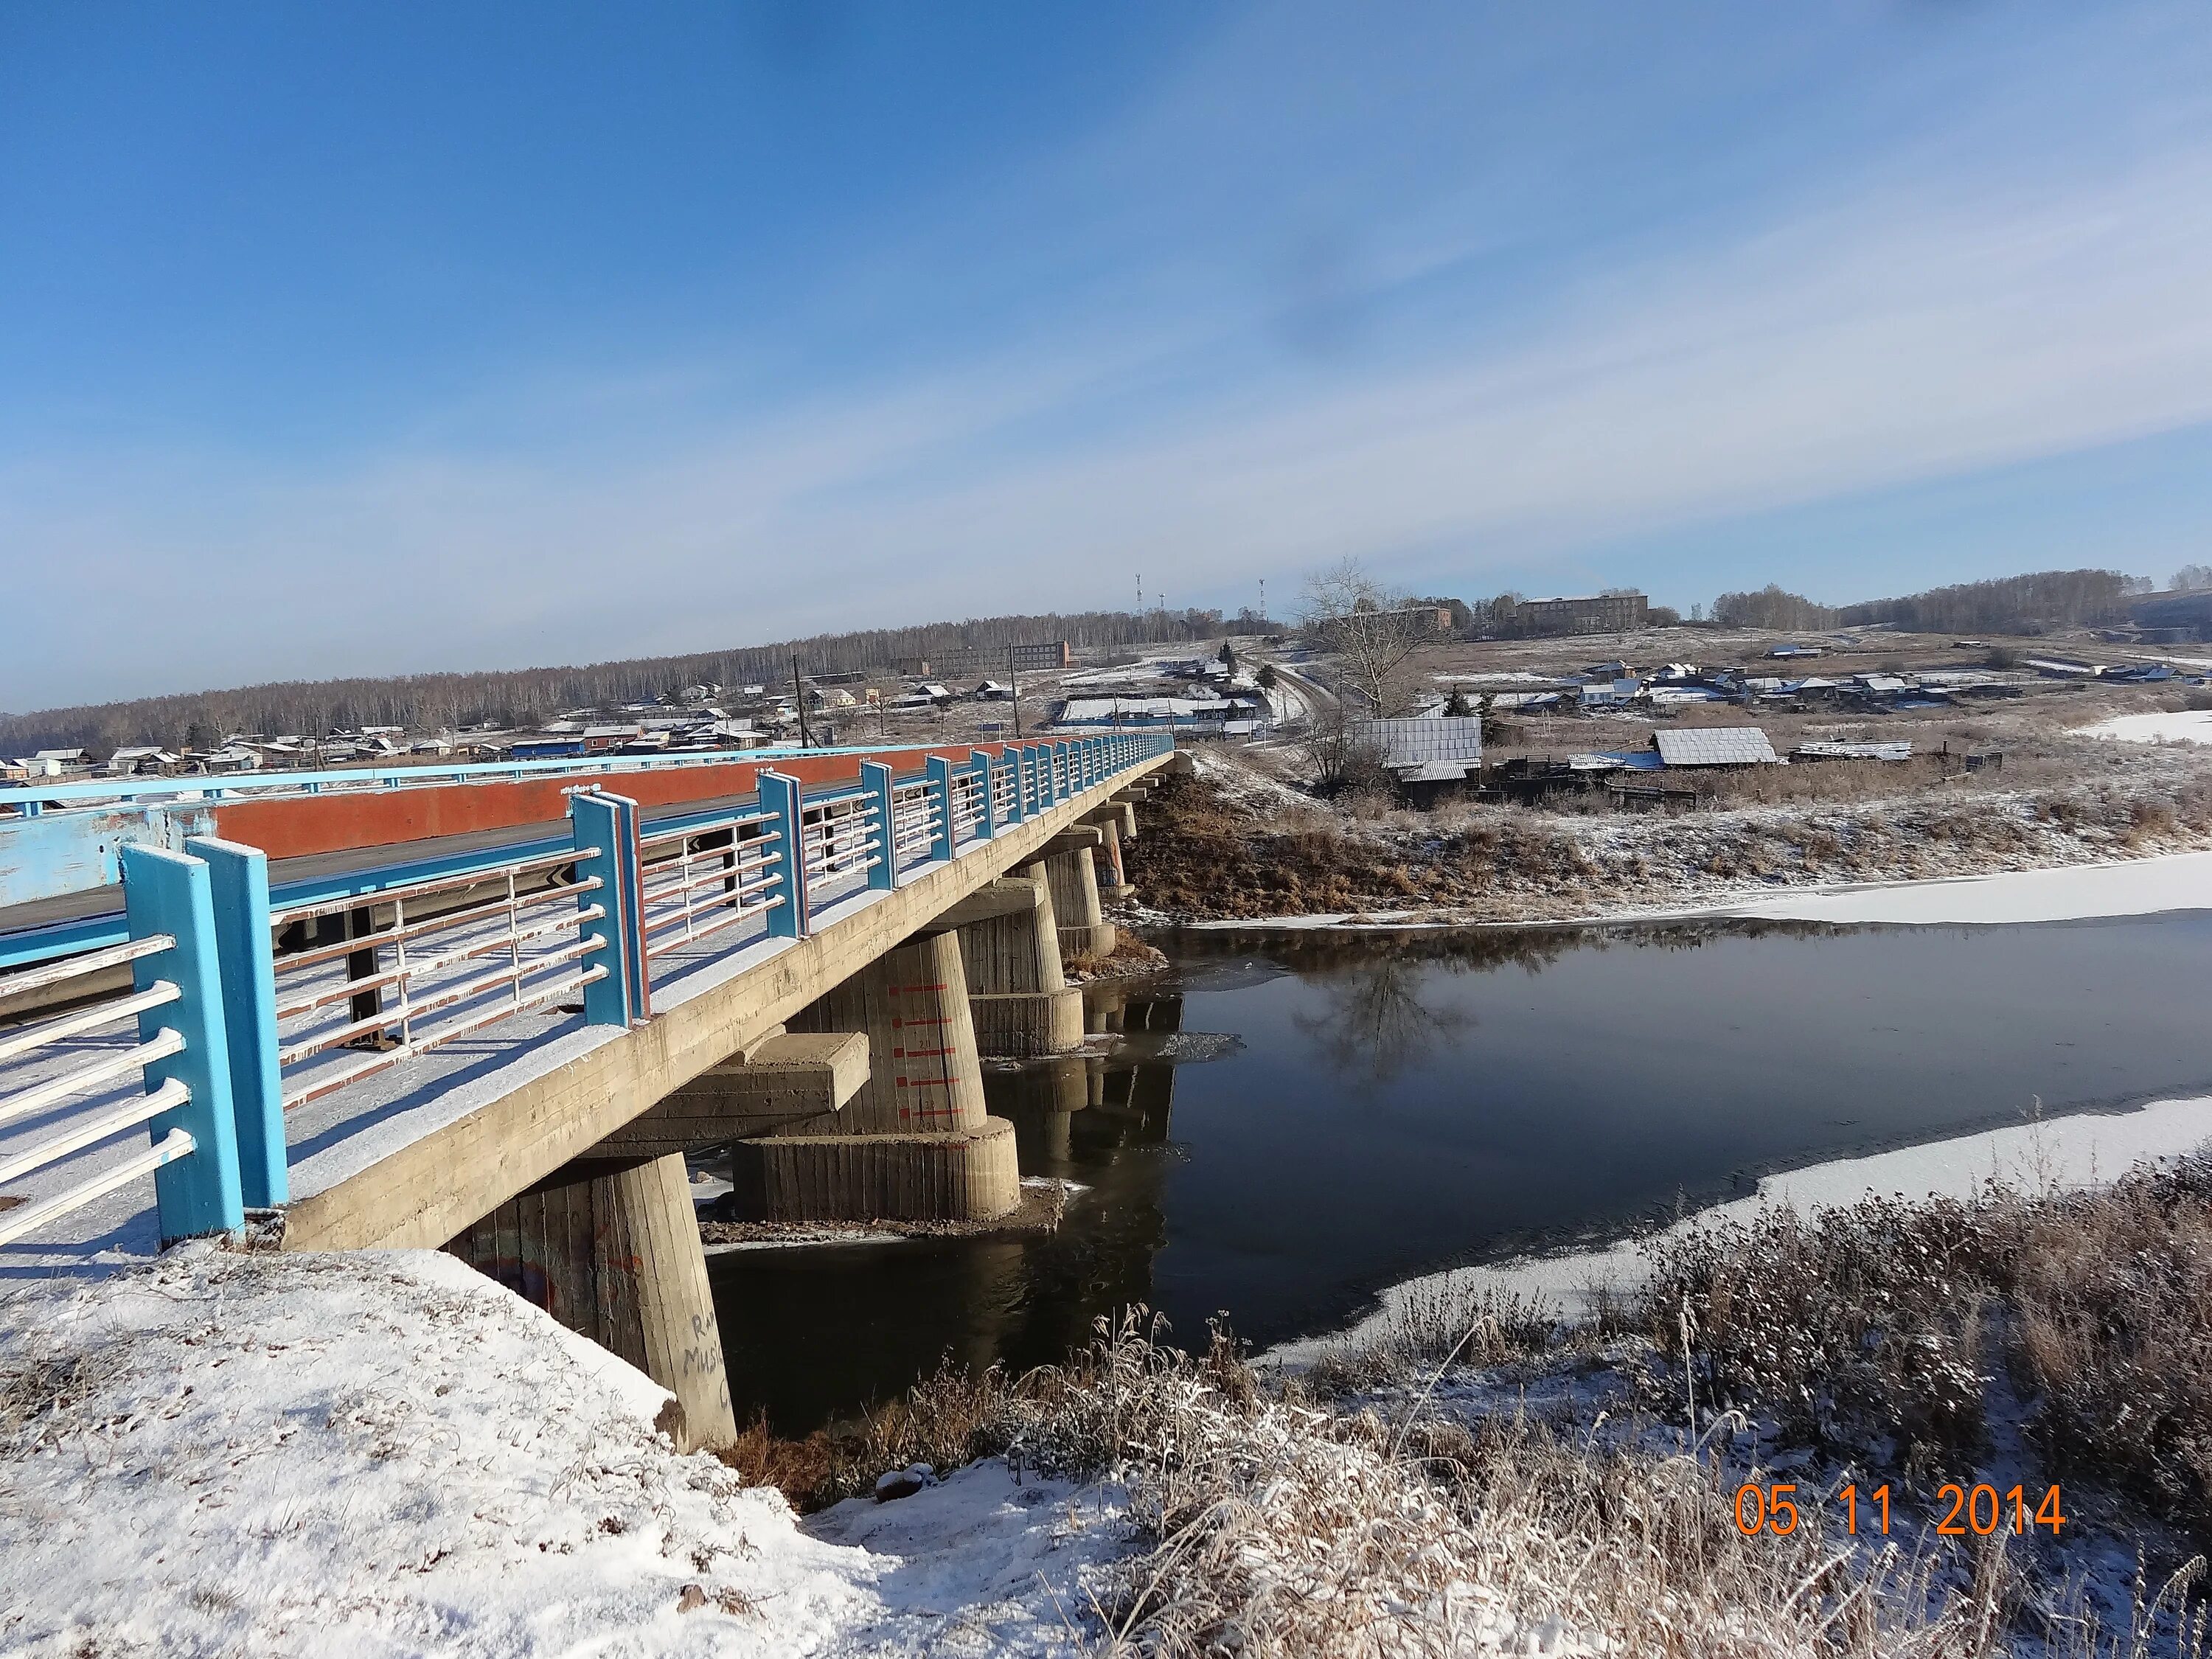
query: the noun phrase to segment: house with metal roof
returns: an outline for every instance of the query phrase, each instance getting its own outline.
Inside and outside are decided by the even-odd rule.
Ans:
[[[1764,730],[1757,727],[1705,727],[1659,731],[1655,735],[1655,746],[1667,768],[1726,767],[1783,763]]]
[[[1355,741],[1379,750],[1384,768],[1391,772],[1402,791],[1417,805],[1428,805],[1439,795],[1459,792],[1480,769],[1482,756],[1482,721],[1480,716],[1434,715],[1404,719],[1370,720],[1356,722],[1351,732]]]

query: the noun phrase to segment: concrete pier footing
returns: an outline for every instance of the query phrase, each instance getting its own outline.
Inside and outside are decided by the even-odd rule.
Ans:
[[[739,1211],[766,1219],[991,1220],[1017,1209],[1021,1193],[1011,1123],[988,1116],[958,936],[946,932],[923,935],[891,950],[792,1019],[793,1031],[864,1033],[872,1058],[869,1077],[836,1115],[831,1133],[776,1133],[733,1146],[733,1183]]]
[[[904,1220],[988,1221],[1008,1213],[1019,1203],[1019,1176],[1014,1126],[1010,1121],[988,1116],[978,1128],[934,1133],[771,1137],[742,1144],[733,1162],[736,1206],[748,1217],[771,1222]]]
[[[677,1405],[663,1424],[683,1450],[733,1442],[736,1429],[723,1369],[721,1344],[684,1158],[672,1154],[630,1164],[597,1160],[574,1163],[502,1205],[448,1243],[447,1249],[641,1370],[675,1395]]]

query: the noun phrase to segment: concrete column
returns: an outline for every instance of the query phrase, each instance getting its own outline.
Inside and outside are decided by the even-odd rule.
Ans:
[[[1126,875],[1123,851],[1122,809],[1116,808],[1093,814],[1087,821],[1101,830],[1102,841],[1092,856],[1097,884],[1102,901],[1111,902],[1133,896],[1135,890]]]
[[[1085,846],[1049,854],[1044,860],[1050,897],[1056,918],[1060,947],[1063,959],[1096,960],[1112,953],[1117,938],[1114,927],[1104,921],[1091,848]]]
[[[738,1205],[747,1212],[777,1220],[991,1220],[1012,1212],[1019,1204],[1019,1175],[1012,1122],[988,1115],[957,935],[950,932],[923,936],[895,948],[790,1021],[793,1030],[864,1032],[872,1060],[868,1080],[841,1110],[833,1133],[773,1135],[739,1142],[733,1149]]]
[[[1019,868],[1014,878],[1029,884],[1036,898],[1030,908],[981,919],[957,927],[971,1016],[980,1053],[991,1055],[1022,1058],[1063,1052],[1079,1046],[1084,1036],[1081,990],[1067,986],[1064,973],[1057,925],[1044,864],[1039,860]]]
[[[672,1153],[635,1164],[580,1160],[509,1201],[448,1243],[446,1249],[643,1371],[676,1396],[677,1407],[662,1423],[683,1450],[729,1443],[737,1434],[723,1367],[722,1351],[684,1160]]]

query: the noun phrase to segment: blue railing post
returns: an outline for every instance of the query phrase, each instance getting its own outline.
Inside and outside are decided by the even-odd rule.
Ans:
[[[132,962],[134,988],[143,991],[165,980],[179,987],[180,1000],[139,1015],[139,1039],[151,1042],[165,1029],[177,1031],[185,1047],[144,1068],[148,1092],[174,1078],[189,1090],[189,1100],[152,1120],[149,1127],[157,1146],[173,1128],[183,1128],[192,1139],[193,1152],[156,1169],[155,1179],[162,1242],[242,1227],[244,1216],[211,886],[207,865],[200,860],[148,845],[127,844],[120,849],[126,915],[132,939],[168,934],[175,945]]]
[[[868,871],[868,885],[872,890],[890,890],[897,886],[897,860],[892,767],[885,763],[870,761],[860,763],[861,786],[870,803],[880,844],[878,862]]]
[[[586,1024],[626,1026],[645,1017],[647,1010],[635,804],[629,799],[594,790],[580,790],[569,796],[573,844],[579,854],[577,875],[599,877],[599,887],[577,895],[580,910],[598,905],[605,914],[580,926],[583,938],[601,940],[601,948],[582,960],[605,967],[606,974],[582,988]]]
[[[1060,739],[1054,744],[1054,793],[1055,803],[1066,800],[1073,794],[1073,761],[1072,743]]]
[[[929,798],[933,802],[935,816],[933,823],[929,857],[939,862],[951,858],[956,842],[951,762],[942,756],[931,755],[925,761]]]
[[[247,1208],[271,1208],[289,1201],[289,1173],[279,1066],[267,860],[261,849],[212,838],[187,839],[185,851],[205,862],[209,874],[228,1066],[241,1200]]]
[[[803,809],[800,782],[791,777],[764,769],[757,775],[759,801],[779,839],[775,856],[781,879],[780,890],[784,902],[769,910],[767,918],[768,932],[773,936],[802,939],[809,934],[811,920],[803,833]]]
[[[995,805],[993,796],[994,779],[993,758],[986,750],[972,750],[970,756],[970,766],[977,778],[979,806],[977,832],[980,838],[988,840],[994,837],[997,827]]]

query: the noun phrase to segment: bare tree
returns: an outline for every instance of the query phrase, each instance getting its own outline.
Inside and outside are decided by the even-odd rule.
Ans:
[[[1383,764],[1384,750],[1364,729],[1364,722],[1352,714],[1341,702],[1333,702],[1316,710],[1302,747],[1313,768],[1315,789],[1325,797],[1349,791],[1387,788],[1393,781]]]
[[[1400,713],[1408,699],[1404,668],[1415,650],[1434,630],[1433,618],[1412,610],[1404,596],[1385,588],[1355,559],[1348,557],[1307,578],[1301,603],[1301,622],[1316,645],[1336,655],[1344,678],[1376,717]]]

